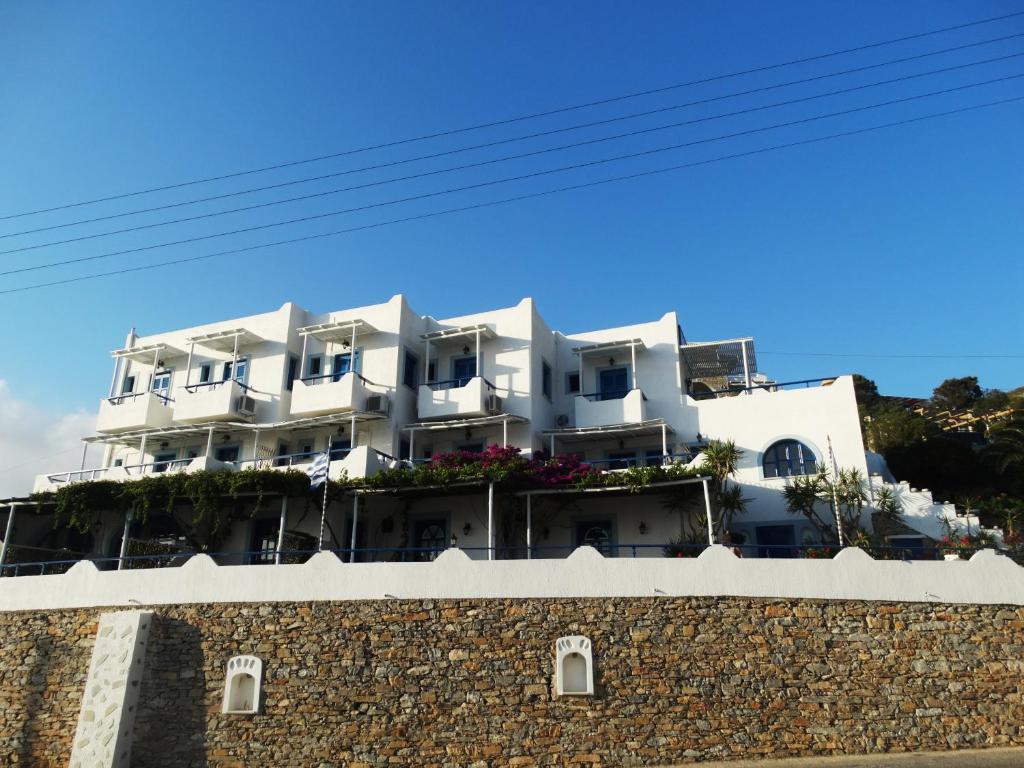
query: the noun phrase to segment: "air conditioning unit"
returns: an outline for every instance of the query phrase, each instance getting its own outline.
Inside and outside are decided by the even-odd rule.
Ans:
[[[253,397],[246,395],[242,395],[237,398],[235,411],[240,415],[252,417],[255,413],[256,406],[256,402]]]
[[[555,423],[558,428],[564,428],[568,426],[570,422],[570,417],[566,414],[561,414],[556,417]]]
[[[486,397],[486,409],[489,414],[497,414],[502,412],[502,399],[497,395],[491,394]]]
[[[366,397],[365,411],[372,413],[381,414],[387,416],[390,412],[390,402],[389,397],[385,394],[373,394]]]

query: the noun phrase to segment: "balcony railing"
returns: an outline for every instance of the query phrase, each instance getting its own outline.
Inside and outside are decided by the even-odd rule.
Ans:
[[[297,417],[306,417],[353,411],[364,410],[367,397],[372,392],[368,388],[377,386],[357,372],[343,372],[304,377],[295,381],[291,399],[291,414]]]
[[[495,385],[488,380],[482,377],[464,377],[452,379],[430,382],[423,384],[434,391],[463,388],[476,378],[480,378],[489,391],[496,391]]]
[[[253,418],[251,413],[243,413],[239,407],[241,400],[253,391],[241,381],[233,380],[192,384],[180,388],[176,397],[174,415],[175,420],[187,423],[192,422],[226,420],[244,420]]]
[[[741,386],[690,394],[691,398],[699,400],[715,399],[721,397],[728,397],[747,392],[761,391],[772,392],[795,389],[800,389],[829,385],[839,377],[834,376],[785,382],[776,382],[752,385],[748,387]]]
[[[575,399],[576,426],[582,428],[644,422],[646,418],[646,397],[639,388],[622,391],[616,390],[597,393],[578,395]]]
[[[162,392],[148,391],[147,392],[129,393],[103,399],[100,404],[96,427],[99,432],[113,433],[168,426],[172,422],[173,412],[173,401]]]
[[[495,385],[482,377],[475,376],[468,378],[459,378],[440,381],[428,382],[420,386],[417,399],[418,415],[420,419],[429,419],[484,416],[490,412],[488,405],[493,402],[490,398],[496,391]]]

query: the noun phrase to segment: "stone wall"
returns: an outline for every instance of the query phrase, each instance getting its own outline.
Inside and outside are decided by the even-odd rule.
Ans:
[[[1024,744],[1024,607],[704,597],[415,600],[156,606],[135,727],[132,766],[481,766],[591,764],[617,766],[661,764],[703,759],[789,754],[798,755]],[[0,765],[66,766],[97,620],[105,609],[0,613]],[[593,640],[596,693],[592,698],[554,698],[554,640],[572,633]],[[264,701],[261,715],[221,715],[221,696],[227,660],[244,652],[264,659]]]

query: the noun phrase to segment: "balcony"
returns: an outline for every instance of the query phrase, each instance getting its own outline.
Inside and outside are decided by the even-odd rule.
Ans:
[[[575,401],[575,428],[586,428],[622,424],[646,422],[646,398],[640,389],[612,391],[576,396]]]
[[[101,401],[96,428],[100,433],[116,433],[151,428],[167,427],[172,421],[172,400],[156,392],[144,392],[107,398]]]
[[[418,415],[421,420],[473,417],[483,416],[501,411],[501,401],[495,394],[494,385],[479,376],[466,379],[456,379],[429,383],[420,386],[418,392]]]
[[[239,381],[230,381],[184,386],[178,389],[176,393],[174,416],[176,422],[193,423],[215,421],[253,421],[256,400],[249,396],[247,387]]]
[[[328,375],[303,378],[295,381],[291,401],[291,413],[293,417],[303,418],[364,409],[367,395],[365,381],[359,374],[350,371],[340,376]]]

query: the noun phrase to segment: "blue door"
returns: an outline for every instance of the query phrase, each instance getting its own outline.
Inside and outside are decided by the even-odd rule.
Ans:
[[[628,384],[627,367],[618,367],[601,370],[599,373],[599,400],[605,400],[620,399],[625,397],[629,390]]]
[[[456,358],[452,361],[452,369],[453,373],[452,378],[454,381],[453,386],[458,387],[466,386],[470,380],[477,375],[476,368],[476,361],[475,357],[462,357]]]
[[[591,521],[577,521],[575,525],[575,546],[589,546],[593,547],[606,557],[615,557],[615,551],[613,539],[613,525],[611,520],[595,520]]]

